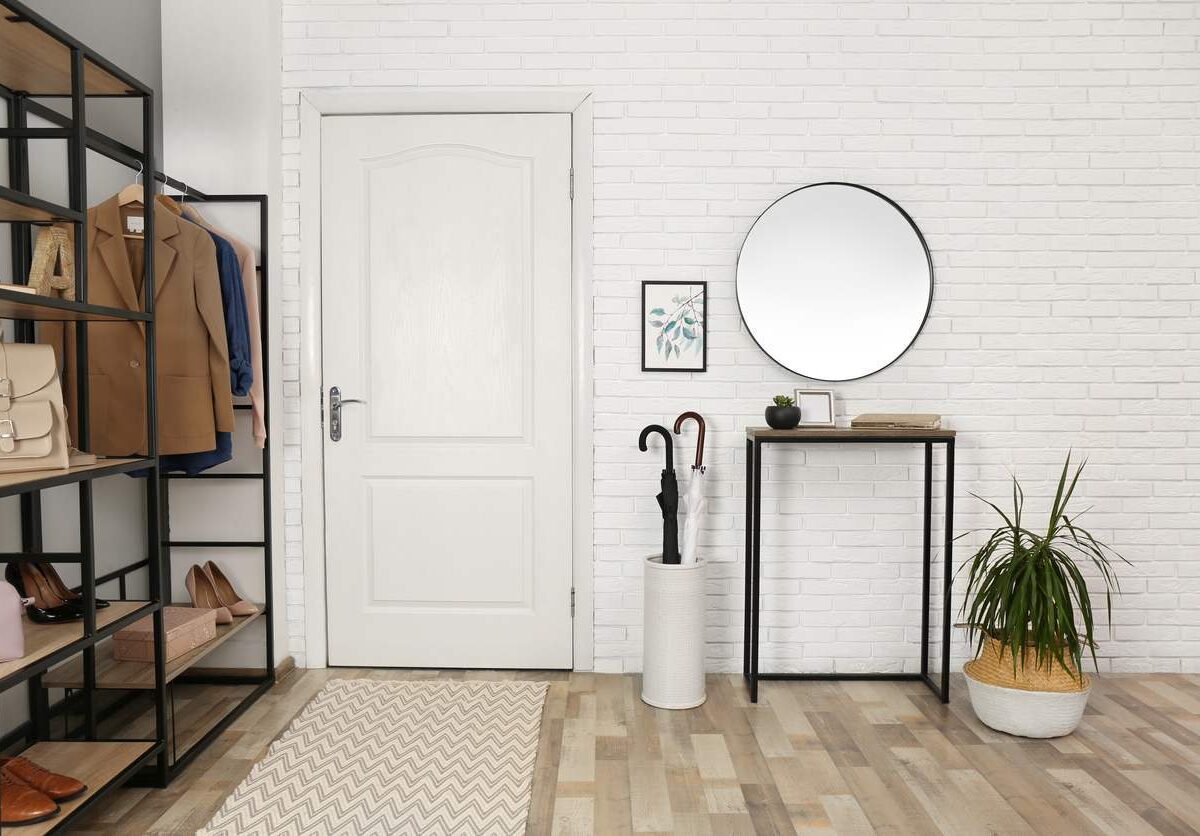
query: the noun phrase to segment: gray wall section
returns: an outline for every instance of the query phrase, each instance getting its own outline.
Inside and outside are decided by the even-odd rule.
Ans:
[[[156,151],[160,151],[162,133],[161,11],[159,0],[104,0],[100,2],[77,0],[24,0],[27,6],[155,90]],[[141,123],[140,100],[113,100],[93,99],[88,102],[88,125],[135,147],[141,146]]]

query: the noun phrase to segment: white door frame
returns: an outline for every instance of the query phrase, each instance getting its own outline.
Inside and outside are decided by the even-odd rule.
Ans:
[[[592,416],[592,104],[590,92],[568,88],[500,89],[326,88],[300,91],[300,313],[301,325],[300,382],[305,649],[307,667],[327,667],[326,562],[322,402],[321,273],[321,117],[331,115],[475,113],[566,113],[572,116],[572,164],[574,172],[574,198],[572,205],[572,319],[574,323],[572,433],[572,584],[575,591],[575,617],[573,621],[574,670],[593,669]]]

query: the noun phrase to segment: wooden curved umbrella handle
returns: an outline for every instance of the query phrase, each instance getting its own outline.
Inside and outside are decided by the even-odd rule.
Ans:
[[[694,468],[699,470],[703,465],[703,456],[706,425],[702,416],[696,412],[692,411],[686,411],[678,416],[673,427],[675,433],[680,435],[683,423],[686,419],[694,419],[698,426],[698,432],[696,452]]]
[[[662,425],[652,424],[645,427],[641,432],[639,438],[639,449],[643,452],[648,451],[647,442],[648,436],[652,433],[658,433],[664,438],[666,459],[665,470],[673,471],[673,440],[669,432]]]

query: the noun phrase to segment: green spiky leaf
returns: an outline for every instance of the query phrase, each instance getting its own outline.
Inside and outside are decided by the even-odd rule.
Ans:
[[[990,501],[974,495],[995,511],[1004,524],[989,533],[977,551],[959,568],[958,574],[966,573],[967,585],[963,608],[969,636],[978,653],[988,636],[1002,643],[1013,658],[1014,672],[1025,663],[1025,649],[1031,650],[1036,666],[1052,668],[1055,664],[1080,673],[1085,651],[1096,665],[1095,612],[1081,565],[1097,573],[1105,591],[1105,609],[1110,624],[1112,593],[1120,591],[1112,562],[1130,562],[1078,525],[1079,514],[1069,514],[1067,509],[1085,466],[1086,460],[1071,473],[1071,457],[1069,453],[1059,478],[1045,534],[1038,534],[1022,524],[1025,495],[1014,475],[1011,514]]]

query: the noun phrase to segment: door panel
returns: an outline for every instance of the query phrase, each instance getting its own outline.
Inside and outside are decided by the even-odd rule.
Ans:
[[[371,437],[416,438],[472,437],[525,438],[530,384],[525,374],[530,358],[532,275],[532,159],[442,143],[383,157],[365,164],[371,263],[365,277],[377,277],[364,290],[371,329],[370,352],[391,362],[371,363],[373,391],[381,393],[369,406]],[[379,282],[382,275],[405,276],[403,281]],[[491,347],[486,357],[479,352],[481,343]],[[479,414],[490,415],[486,424],[474,419]]]
[[[428,607],[530,609],[533,604],[530,585],[534,570],[531,564],[531,480],[504,480],[390,479],[370,481],[368,486],[373,542],[366,551],[373,558],[368,579],[372,596],[371,604],[409,609]],[[472,525],[461,525],[459,505],[465,503],[475,511]],[[402,507],[406,513],[398,518],[391,512]],[[404,549],[391,549],[394,543],[408,544]],[[445,537],[443,532],[456,532],[454,537]]]
[[[363,400],[343,406],[341,441],[325,440],[329,657],[331,665],[570,668],[571,408],[570,123],[567,115],[467,115],[326,117],[322,129],[323,376],[326,390],[337,385],[345,398]]]

